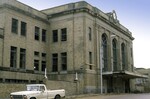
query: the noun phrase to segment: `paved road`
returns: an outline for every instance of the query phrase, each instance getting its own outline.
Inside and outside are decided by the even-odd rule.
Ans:
[[[150,94],[125,94],[123,95],[98,95],[85,97],[77,98],[75,99],[150,99]]]

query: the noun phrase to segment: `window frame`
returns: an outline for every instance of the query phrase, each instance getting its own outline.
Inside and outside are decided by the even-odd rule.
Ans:
[[[22,36],[26,36],[27,28],[27,23],[22,21],[21,22],[21,34]]]
[[[17,47],[11,46],[10,51],[10,67],[13,68],[17,68]]]
[[[89,39],[91,42],[92,38],[92,31],[91,27],[88,28]]]
[[[103,67],[102,66],[103,70],[104,71],[108,71],[108,55],[107,57],[108,53],[108,47],[107,46],[108,42],[107,35],[104,33],[101,38],[102,38],[102,47],[101,45],[102,49],[102,53],[103,51],[102,55],[102,59]]]
[[[122,63],[122,69],[125,70],[127,69],[126,64],[126,47],[124,43],[122,43],[121,46],[121,51]]]
[[[46,58],[46,53],[42,53],[41,57],[42,55],[42,58]]]
[[[35,59],[34,60],[34,69],[35,71],[39,71],[39,60]]]
[[[46,32],[48,32],[44,29],[42,29],[42,41],[45,42],[46,42]]]
[[[35,27],[34,39],[39,41],[40,39],[40,28],[36,26]]]
[[[36,51],[34,51],[34,56],[39,57],[40,56],[40,52]]]
[[[46,67],[46,61],[42,61],[41,66],[42,64],[41,69],[41,71],[44,72]]]
[[[25,69],[26,67],[26,49],[20,48],[20,66],[19,64],[20,68],[21,69]]]
[[[18,23],[19,23],[18,19],[12,18],[11,31],[13,33],[18,34]]]
[[[117,51],[118,53],[117,48],[117,40],[115,39],[112,40],[112,44],[113,56],[113,70],[116,71],[118,70],[118,62]]]
[[[58,72],[58,53],[53,53],[52,56],[52,72]]]
[[[67,41],[67,28],[62,28],[61,31],[61,41]]]
[[[52,41],[53,39],[53,42],[58,42],[58,30],[54,30],[52,31],[53,35],[52,37],[53,37]]]
[[[61,55],[61,70],[63,71],[67,71],[67,52],[62,52]]]
[[[89,62],[90,66],[89,64],[89,69],[92,70],[92,62],[93,64],[92,52],[89,52]]]

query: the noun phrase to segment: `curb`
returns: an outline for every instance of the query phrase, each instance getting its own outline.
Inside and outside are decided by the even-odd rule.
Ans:
[[[92,96],[97,96],[101,94],[82,94],[80,95],[76,95],[68,96],[67,95],[65,99],[73,99],[85,97]]]

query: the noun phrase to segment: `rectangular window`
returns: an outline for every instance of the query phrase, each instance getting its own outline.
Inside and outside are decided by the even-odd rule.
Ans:
[[[133,57],[133,49],[131,47],[130,51],[131,49],[131,57]]]
[[[46,53],[42,53],[42,58],[46,58]]]
[[[89,69],[92,69],[92,64],[91,66],[92,62],[92,52],[89,52],[89,62],[90,66],[89,64]]]
[[[18,31],[18,20],[13,18],[12,19],[12,24],[11,31],[12,33],[16,33],[17,35]]]
[[[39,27],[35,27],[35,40],[39,40],[40,38],[40,28]]]
[[[45,71],[46,65],[46,61],[42,61],[42,64],[41,71]]]
[[[17,48],[12,46],[11,45],[10,56],[10,67],[15,68],[17,67]]]
[[[89,34],[89,39],[91,42],[92,38],[92,32],[91,34],[92,30],[91,32],[91,27],[89,27],[89,32],[88,30]]]
[[[46,30],[42,29],[42,41],[45,42],[46,42]]]
[[[53,30],[53,42],[58,42],[58,30]]]
[[[39,71],[39,60],[34,60],[34,70]]]
[[[26,61],[26,49],[22,49],[21,47],[20,52],[20,67],[21,69],[25,69]]]
[[[66,71],[67,69],[67,53],[65,52],[63,53],[61,53],[61,65],[62,71]]]
[[[34,52],[34,56],[40,57],[39,56],[39,52],[35,51]]]
[[[59,54],[55,53],[53,54],[52,55],[52,72],[57,72],[58,70],[58,55]]]
[[[65,28],[61,29],[61,41],[67,41],[67,30],[68,29]]]
[[[22,36],[26,36],[26,34],[27,24],[25,22],[21,22],[21,34]]]

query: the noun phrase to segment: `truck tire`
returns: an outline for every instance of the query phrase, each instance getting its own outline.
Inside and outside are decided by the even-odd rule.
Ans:
[[[61,96],[60,95],[56,95],[55,98],[56,99],[61,99]]]

